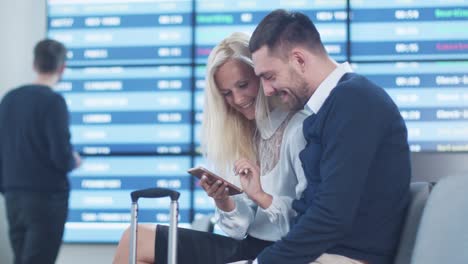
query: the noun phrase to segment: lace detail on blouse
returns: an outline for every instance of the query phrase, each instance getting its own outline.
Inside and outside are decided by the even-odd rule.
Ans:
[[[255,142],[257,142],[257,150],[258,160],[260,164],[260,175],[265,175],[271,171],[275,167],[278,162],[280,157],[281,147],[282,140],[284,132],[290,120],[294,113],[290,113],[279,126],[273,134],[268,138],[262,138],[258,132],[255,133]]]

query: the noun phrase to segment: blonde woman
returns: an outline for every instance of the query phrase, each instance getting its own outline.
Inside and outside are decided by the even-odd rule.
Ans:
[[[215,202],[217,223],[229,237],[180,228],[178,232],[178,263],[225,263],[254,258],[266,247],[278,240],[289,231],[289,222],[295,214],[292,208],[292,201],[299,198],[307,184],[299,158],[299,151],[305,147],[305,141],[302,131],[302,123],[307,114],[300,112],[294,113],[281,110],[275,102],[266,99],[261,88],[259,78],[255,75],[248,45],[249,39],[247,35],[242,33],[234,33],[214,48],[208,59],[206,78],[204,116],[202,126],[202,150],[206,159],[210,161],[217,173],[228,180],[242,186],[244,193],[236,196],[228,196],[226,186],[220,182],[210,183],[203,177],[199,184]],[[167,263],[167,254],[168,230],[166,226],[148,226],[140,225],[138,240],[138,263]],[[114,263],[127,263],[129,236],[128,229],[123,235],[118,247]]]

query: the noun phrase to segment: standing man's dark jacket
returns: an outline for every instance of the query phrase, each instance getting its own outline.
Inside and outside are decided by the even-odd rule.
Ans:
[[[0,186],[4,192],[15,191],[50,192],[61,192],[70,190],[67,173],[73,169],[75,164],[70,143],[69,122],[68,110],[65,101],[61,95],[56,93],[49,87],[41,85],[26,85],[13,90],[5,95],[0,105]]]

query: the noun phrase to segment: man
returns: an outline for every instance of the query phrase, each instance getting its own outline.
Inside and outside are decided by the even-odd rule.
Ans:
[[[354,263],[389,264],[393,261],[406,208],[409,201],[410,161],[406,127],[397,107],[383,89],[363,77],[353,73],[347,63],[338,64],[328,56],[315,27],[308,17],[300,13],[292,13],[282,10],[276,10],[264,18],[253,33],[249,47],[252,53],[256,73],[261,79],[266,96],[276,96],[291,109],[304,109],[312,114],[303,122],[303,131],[307,144],[300,157],[308,181],[308,185],[301,198],[293,202],[293,207],[298,213],[289,233],[279,241],[264,250],[257,258],[258,263],[319,263],[323,264]]]
[[[54,92],[51,87],[58,82],[65,68],[66,49],[62,44],[54,40],[46,39],[36,45],[34,51],[34,69],[37,74],[37,78],[33,84],[24,85],[7,93],[0,104],[0,181],[3,185],[9,228],[9,235],[14,254],[14,263],[54,263],[60,246],[68,210],[69,183],[67,177],[67,173],[80,164],[80,156],[71,150],[67,105],[62,96]]]

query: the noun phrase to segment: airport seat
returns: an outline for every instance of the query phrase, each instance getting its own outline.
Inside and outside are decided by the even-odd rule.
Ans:
[[[425,205],[430,193],[433,184],[428,182],[415,182],[411,184],[410,189],[411,197],[409,206],[407,210],[405,221],[402,231],[397,255],[395,259],[395,264],[411,264],[411,259],[414,246],[418,229],[422,214],[424,210]],[[235,262],[235,264],[245,264],[250,263],[247,261],[243,261],[239,262]]]
[[[452,176],[441,179],[434,187],[426,204],[421,220],[417,234],[411,264],[439,264],[443,263],[458,264],[468,264],[468,175],[463,176]]]
[[[411,199],[407,211],[403,228],[402,229],[399,246],[395,260],[394,264],[410,264],[413,250],[419,225],[424,208],[433,184],[426,182],[415,182],[411,183],[410,190]]]

